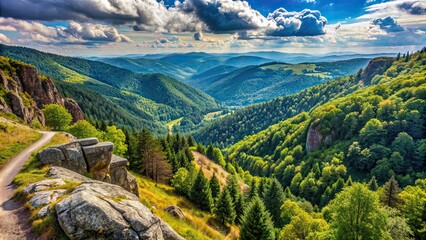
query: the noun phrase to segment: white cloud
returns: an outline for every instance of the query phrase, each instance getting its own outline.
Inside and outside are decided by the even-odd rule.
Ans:
[[[30,21],[18,20],[11,18],[0,18],[0,29],[2,30],[19,32],[24,38],[19,41],[24,42],[28,42],[33,41],[43,43],[66,43],[89,44],[99,43],[118,42],[132,42],[132,40],[123,34],[120,34],[116,28],[109,26],[100,24],[86,23],[81,24],[76,22],[71,21],[67,27],[51,27],[35,21]]]
[[[0,34],[0,43],[2,43],[9,44],[13,42],[5,35],[1,33]]]

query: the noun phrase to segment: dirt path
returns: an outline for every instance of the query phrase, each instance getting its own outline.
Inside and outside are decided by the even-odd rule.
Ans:
[[[28,213],[23,205],[12,198],[15,188],[14,184],[11,184],[14,177],[20,170],[33,152],[48,143],[55,134],[54,132],[42,132],[43,136],[35,143],[10,160],[4,166],[0,171],[0,240],[11,240],[36,239],[31,234]]]

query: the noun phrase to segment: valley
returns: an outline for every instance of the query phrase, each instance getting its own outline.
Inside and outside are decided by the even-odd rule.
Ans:
[[[318,239],[342,239],[339,232],[346,213],[355,211],[360,201],[367,201],[372,205],[361,209],[372,219],[383,219],[380,223],[365,221],[358,225],[374,229],[359,234],[387,239],[423,239],[425,195],[426,77],[426,49],[391,57],[362,58],[325,62],[318,61],[297,63],[270,62],[266,53],[256,53],[264,57],[229,54],[174,54],[124,60],[120,58],[95,58],[91,60],[44,53],[33,49],[0,45],[0,108],[1,112],[0,135],[6,140],[0,147],[0,163],[6,163],[40,137],[36,129],[59,131],[45,150],[53,155],[45,156],[40,152],[31,156],[13,182],[18,186],[16,196],[22,206],[28,206],[31,228],[37,236],[48,239],[59,237],[74,239],[88,235],[99,239],[111,233],[119,240],[125,230],[133,234],[163,234],[173,239],[244,239],[246,234],[252,234],[253,222],[271,239],[298,239],[305,230],[310,237]],[[79,214],[78,220],[69,220],[60,207],[75,198],[83,206],[95,206],[90,210],[114,223],[110,226],[97,217],[81,224],[86,215],[72,207],[73,214]],[[160,230],[136,230],[134,220],[146,225],[141,215],[129,217],[126,212],[140,211],[147,218],[159,219]],[[28,185],[43,186],[44,181],[53,181],[51,172],[65,183],[27,194]],[[43,195],[45,190],[61,195],[37,206],[34,199]],[[97,162],[96,167],[81,167],[80,164],[93,164]],[[102,231],[91,231],[94,225],[101,226]],[[66,224],[78,226],[76,233]],[[351,202],[360,192],[362,197]],[[394,233],[394,226],[401,230]]]

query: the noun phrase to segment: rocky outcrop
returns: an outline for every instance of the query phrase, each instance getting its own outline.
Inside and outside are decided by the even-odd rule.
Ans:
[[[61,97],[52,79],[40,75],[35,67],[12,61],[1,56],[0,61],[9,63],[9,68],[5,67],[5,69],[0,68],[0,90],[2,89],[8,93],[4,97],[0,97],[0,111],[9,112],[13,113],[24,120],[26,123],[30,123],[36,119],[42,124],[44,125],[44,117],[41,110],[45,104],[59,104],[64,106],[71,114],[74,122],[84,119],[84,115],[81,109],[73,99],[66,99]]]
[[[70,170],[82,175],[90,175],[93,179],[110,183],[120,186],[138,196],[138,187],[136,179],[127,170],[127,159],[114,155],[113,152],[114,144],[109,142],[99,142],[97,138],[87,138],[78,140],[65,144],[50,147],[45,149],[38,153],[38,157],[43,164],[62,167]]]
[[[333,140],[333,134],[329,134],[325,135],[320,132],[319,126],[318,122],[315,122],[310,125],[307,135],[306,146],[306,151],[309,152],[317,149],[323,146],[331,144]]]
[[[67,236],[71,239],[132,239],[183,240],[183,238],[178,234],[166,223],[156,216],[145,206],[139,201],[138,197],[130,193],[119,186],[90,179],[69,170],[59,167],[51,167],[47,176],[54,178],[43,182],[33,184],[27,192],[36,196],[49,196],[52,191],[60,192],[65,190],[60,187],[65,184],[64,180],[68,181],[81,182],[75,189],[70,190],[68,195],[57,198],[58,202],[54,205],[55,215],[61,227]],[[44,217],[49,214],[49,205],[41,208],[37,216]],[[46,185],[47,181],[55,182],[55,190],[51,190],[39,187]],[[46,201],[37,206],[43,206]],[[62,180],[63,184],[58,186]]]
[[[364,70],[361,76],[362,82],[363,80],[364,85],[369,85],[374,76],[383,74],[385,71],[391,67],[394,61],[394,58],[388,57],[382,57],[378,58],[375,58],[371,60]]]

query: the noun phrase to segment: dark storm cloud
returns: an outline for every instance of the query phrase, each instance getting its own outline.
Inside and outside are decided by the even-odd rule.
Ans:
[[[380,27],[380,29],[384,30],[387,32],[399,32],[404,30],[404,28],[402,26],[398,25],[396,21],[392,17],[388,16],[389,17],[381,18],[377,18],[372,20],[371,22],[372,24]]]
[[[45,0],[1,0],[0,7],[2,16],[25,20],[96,22],[107,22],[113,24],[131,26],[134,31],[165,32],[229,32],[233,33],[250,30],[258,31],[270,36],[310,36],[324,34],[327,21],[319,11],[309,10],[304,10],[300,12],[289,12],[282,8],[276,10],[266,18],[258,11],[252,8],[247,1],[225,0],[185,0],[181,2],[176,2],[175,6],[167,8],[164,3],[152,0]]]
[[[406,2],[398,5],[398,8],[403,11],[407,12],[414,15],[425,15],[426,13],[426,2],[415,1],[413,2]]]

